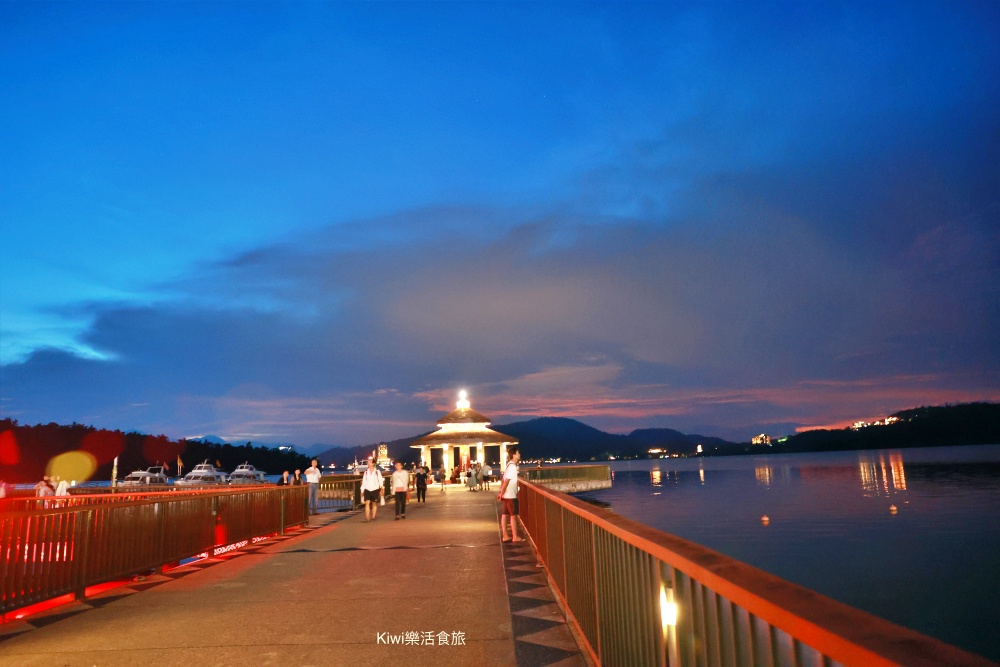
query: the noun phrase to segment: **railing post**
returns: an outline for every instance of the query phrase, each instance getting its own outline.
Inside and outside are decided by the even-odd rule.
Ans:
[[[592,522],[588,522],[593,566],[592,573],[593,577],[594,607],[594,625],[595,643],[593,650],[599,661],[602,657],[601,626],[601,601],[599,592],[598,569],[597,526]]]
[[[78,600],[84,600],[86,591],[87,583],[89,579],[88,572],[88,555],[91,529],[93,524],[92,516],[94,510],[87,510],[82,513],[82,528],[79,533],[80,537],[79,552],[80,564],[78,570],[78,577],[75,583],[75,595]]]
[[[286,492],[285,488],[281,488],[279,492],[279,496],[280,500],[279,502],[280,508],[280,534],[283,535],[285,534],[285,506]]]
[[[165,541],[165,519],[164,515],[168,504],[158,502],[153,504],[154,510],[157,516],[157,537],[156,564],[154,567],[154,574],[162,574],[162,566],[164,561],[163,554],[163,548]]]
[[[255,528],[255,519],[258,494],[260,493],[255,491],[248,494],[248,496],[250,503],[250,540],[257,536]]]

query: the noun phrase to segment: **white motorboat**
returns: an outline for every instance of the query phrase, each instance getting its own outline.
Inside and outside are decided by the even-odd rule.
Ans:
[[[235,485],[252,485],[267,484],[266,473],[255,469],[256,468],[247,462],[238,466],[229,476],[229,483]]]
[[[194,486],[217,485],[224,485],[228,483],[228,478],[225,472],[217,469],[207,460],[202,463],[197,465],[182,479],[175,481],[175,486]]]
[[[167,486],[170,482],[169,478],[166,474],[163,466],[153,466],[143,470],[138,470],[130,473],[119,483],[123,486]]]

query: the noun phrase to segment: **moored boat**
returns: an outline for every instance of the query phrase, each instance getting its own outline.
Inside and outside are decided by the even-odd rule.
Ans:
[[[207,460],[202,463],[197,465],[182,479],[176,480],[175,486],[194,486],[217,485],[224,485],[228,483],[228,478],[225,472],[217,469]]]
[[[229,476],[229,483],[235,485],[248,485],[267,484],[266,473],[255,469],[256,468],[247,462],[238,466]]]
[[[123,486],[164,486],[170,483],[169,477],[166,474],[163,466],[153,466],[143,470],[138,470],[130,473],[119,483]]]

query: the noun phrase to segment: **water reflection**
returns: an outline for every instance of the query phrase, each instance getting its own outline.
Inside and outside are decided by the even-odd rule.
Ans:
[[[898,452],[888,453],[888,459],[883,453],[876,456],[864,454],[859,457],[858,468],[862,487],[867,497],[874,497],[894,495],[907,490],[905,469],[902,454]]]
[[[587,493],[590,498],[610,504],[618,514],[703,545],[900,624],[1000,661],[1000,642],[992,620],[1000,617],[1000,568],[996,568],[996,554],[1000,552],[1000,445],[707,458],[614,462],[617,471],[613,488]],[[895,516],[888,508],[898,506]]]

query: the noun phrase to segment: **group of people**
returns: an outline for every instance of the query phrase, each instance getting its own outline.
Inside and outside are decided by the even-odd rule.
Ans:
[[[471,466],[466,475],[466,484],[469,491],[485,490],[489,490],[489,485],[492,478],[492,471],[488,464],[484,465],[478,462]]]
[[[497,498],[502,503],[501,524],[501,542],[524,542],[517,532],[518,500],[518,466],[521,457],[517,447],[508,447],[508,459]],[[385,485],[382,471],[377,468],[374,458],[369,457],[367,467],[362,476],[361,485],[362,500],[365,511],[364,523],[376,521],[379,506],[385,504]],[[389,484],[395,504],[395,520],[405,520],[408,494],[411,487],[410,474],[401,461],[397,461]],[[492,474],[490,467],[478,463],[468,471],[467,482],[469,490],[488,489]],[[428,467],[420,466],[415,470],[413,482],[417,502],[426,502],[426,491],[431,475]],[[439,472],[438,477],[443,489],[443,476]],[[508,538],[508,525],[510,534]]]
[[[374,459],[370,457],[366,469],[363,474],[361,484],[362,499],[365,509],[365,517],[364,522],[370,522],[376,519],[379,506],[384,504],[385,487],[382,472],[376,467]],[[402,461],[396,461],[394,470],[390,478],[390,486],[395,504],[395,520],[406,520],[406,505],[410,488],[410,472],[405,469]],[[413,487],[416,492],[416,502],[425,503],[427,486],[430,479],[430,470],[424,466],[419,466],[413,476]]]
[[[36,497],[59,496],[68,496],[69,483],[64,479],[62,479],[58,476],[44,476],[34,487]]]
[[[319,465],[318,459],[314,458],[311,461],[311,466],[305,470],[304,475],[301,469],[295,469],[294,474],[290,474],[288,470],[283,471],[282,476],[276,483],[277,486],[299,486],[305,484],[309,484],[309,506],[311,514],[318,514],[318,491],[319,485],[322,475]]]

